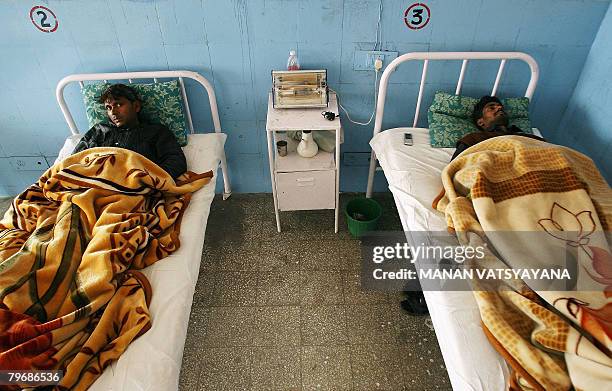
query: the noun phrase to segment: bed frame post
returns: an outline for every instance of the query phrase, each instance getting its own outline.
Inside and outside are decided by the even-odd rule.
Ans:
[[[380,132],[382,128],[382,121],[384,114],[384,108],[389,77],[391,72],[384,71],[380,80],[376,106],[376,112],[373,136]],[[369,165],[369,173],[367,183],[366,198],[372,198],[374,176],[376,171],[377,160],[375,152],[371,149],[371,153]],[[387,67],[387,69],[395,69],[394,63],[394,59]]]
[[[368,177],[366,194],[366,198],[370,198],[372,197],[374,177],[376,169],[376,164],[377,160],[375,152],[372,149],[371,153],[369,165],[369,173]]]
[[[212,118],[215,132],[222,133],[215,92],[211,84],[202,76],[196,73],[191,72],[195,74],[194,79],[195,79],[206,88],[209,96],[209,101],[211,108]],[[226,200],[230,197],[232,192],[228,172],[226,155],[224,147],[221,154],[220,163],[224,183],[223,200]]]

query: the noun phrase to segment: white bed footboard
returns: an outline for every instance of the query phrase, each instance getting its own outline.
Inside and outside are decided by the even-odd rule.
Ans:
[[[67,85],[74,82],[78,82],[82,88],[85,81],[95,81],[126,80],[131,84],[133,80],[142,79],[151,79],[156,83],[160,79],[177,79],[179,84],[183,100],[186,118],[190,133],[194,133],[193,122],[184,83],[185,78],[194,80],[204,87],[208,94],[214,129],[215,133],[222,133],[215,93],[212,85],[208,80],[198,73],[191,71],[179,70],[177,71],[159,71],[104,73],[80,74],[69,75],[60,80],[56,88],[56,96],[58,103],[72,134],[77,135],[81,133],[78,128],[70,112],[63,95],[64,90]],[[231,194],[231,187],[227,171],[227,163],[224,151],[221,156],[221,167],[224,183],[224,187],[223,200],[227,199]]]
[[[386,68],[381,77],[376,108],[376,115],[373,133],[373,137],[381,131],[388,84],[390,76],[400,64],[407,61],[423,60],[423,67],[412,127],[416,127],[418,120],[426,80],[429,61],[436,60],[463,60],[455,91],[455,95],[459,95],[461,90],[468,61],[473,60],[500,60],[498,71],[490,95],[496,95],[507,60],[521,60],[528,64],[531,72],[531,76],[524,95],[531,100],[537,84],[539,73],[537,62],[528,54],[520,52],[414,52],[402,55],[393,60]],[[370,198],[372,194],[374,177],[377,167],[377,159],[375,153],[372,149],[371,154],[367,186],[366,197]]]

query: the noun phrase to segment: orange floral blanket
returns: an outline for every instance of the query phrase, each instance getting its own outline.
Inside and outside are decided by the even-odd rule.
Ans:
[[[467,149],[446,167],[442,175],[444,190],[433,206],[445,213],[449,228],[455,231],[461,244],[475,246],[486,245],[489,250],[484,259],[472,260],[470,268],[491,270],[541,270],[554,264],[565,265],[572,279],[561,289],[546,289],[540,281],[527,281],[511,277],[493,284],[480,277],[473,281],[474,292],[480,311],[485,334],[514,371],[509,389],[542,390],[607,390],[612,382],[612,258],[610,250],[610,229],[612,222],[612,191],[589,158],[571,149],[517,136],[505,136],[487,140]]]
[[[212,172],[202,174],[186,173],[175,182],[165,171],[141,155],[124,149],[110,148],[94,148],[71,156],[46,171],[38,182],[17,196],[0,222],[0,370],[14,369],[56,369],[64,372],[59,388],[81,390],[88,388],[107,366],[119,357],[131,342],[150,328],[151,320],[148,305],[152,292],[147,279],[137,270],[152,264],[177,250],[180,244],[178,239],[181,217],[189,202],[191,194],[210,181]],[[13,388],[18,389],[27,385],[21,383]]]

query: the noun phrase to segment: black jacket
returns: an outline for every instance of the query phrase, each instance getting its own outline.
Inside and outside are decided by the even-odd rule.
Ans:
[[[168,128],[163,125],[155,124],[140,124],[133,128],[121,128],[111,125],[99,124],[92,127],[84,136],[76,146],[72,154],[94,147],[118,147],[128,149],[136,152],[146,157],[157,164],[167,172],[175,179],[186,171],[187,168],[185,156],[175,137]]]

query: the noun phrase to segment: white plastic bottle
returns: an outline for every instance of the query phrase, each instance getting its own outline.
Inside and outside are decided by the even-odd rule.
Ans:
[[[291,71],[294,70],[298,70],[301,68],[300,67],[297,55],[295,50],[291,50],[290,53],[287,63],[287,70]]]

